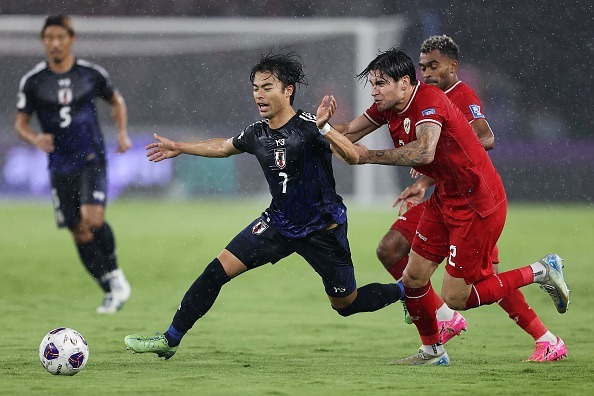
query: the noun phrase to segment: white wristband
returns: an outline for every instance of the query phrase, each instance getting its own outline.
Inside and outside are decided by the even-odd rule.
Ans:
[[[322,135],[326,135],[331,129],[331,127],[329,123],[326,123],[323,128],[319,129],[319,133]]]

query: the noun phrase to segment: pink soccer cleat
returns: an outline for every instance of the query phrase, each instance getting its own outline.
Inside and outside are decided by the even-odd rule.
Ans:
[[[454,316],[451,320],[442,321],[438,321],[438,325],[440,337],[443,346],[452,338],[461,334],[462,331],[466,331],[467,323],[464,317],[459,313],[455,311]]]
[[[531,362],[545,362],[561,360],[568,355],[568,350],[562,339],[557,337],[557,344],[552,344],[548,342],[537,342],[535,346],[535,350],[531,357],[526,361]]]

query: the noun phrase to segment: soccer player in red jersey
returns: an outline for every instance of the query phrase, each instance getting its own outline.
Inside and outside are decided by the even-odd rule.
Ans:
[[[447,97],[462,111],[485,149],[490,151],[494,146],[494,135],[484,115],[482,103],[472,88],[459,79],[457,75],[459,47],[448,35],[431,36],[421,44],[419,63],[420,70],[425,83],[436,86],[446,93]],[[416,229],[426,204],[425,202],[419,204],[429,186],[433,185],[433,180],[427,177],[422,177],[416,183],[404,190],[395,202],[395,206],[400,203],[400,212],[407,207],[412,207],[395,222],[380,242],[377,251],[378,257],[388,271],[397,280],[401,279],[408,257]],[[567,349],[563,341],[550,332],[526,301],[521,290],[515,290],[498,302],[516,324],[533,337],[536,343],[534,352],[528,361],[544,362],[562,359],[567,353]],[[443,344],[466,328],[466,321],[459,313],[449,308],[436,294],[437,316]],[[498,250],[496,246],[491,256],[495,274],[498,272]]]
[[[405,52],[399,49],[391,49],[380,54],[357,76],[371,83],[374,103],[364,114],[347,124],[334,126],[336,130],[356,141],[387,123],[396,149],[370,150],[361,144],[357,146],[360,164],[369,163],[412,167],[418,172],[434,180],[435,190],[427,202],[414,236],[409,260],[403,274],[407,308],[421,337],[422,345],[418,353],[392,363],[408,365],[429,364],[441,365],[450,363],[450,359],[441,342],[436,315],[435,293],[431,287],[430,277],[441,262],[447,258],[441,296],[450,308],[463,310],[496,302],[520,287],[537,282],[552,298],[558,312],[565,313],[569,300],[569,291],[562,274],[562,260],[557,254],[549,254],[533,264],[494,275],[491,254],[504,226],[507,208],[505,191],[500,177],[470,124],[461,112],[439,88],[417,81],[413,62]],[[332,115],[337,106],[334,102],[328,111]]]

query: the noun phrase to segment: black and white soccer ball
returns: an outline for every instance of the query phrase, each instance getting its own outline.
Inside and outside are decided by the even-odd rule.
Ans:
[[[39,349],[39,357],[42,365],[50,374],[57,375],[66,375],[71,376],[76,374],[82,370],[86,365],[89,357],[89,350],[87,342],[81,334],[74,329],[62,327],[53,330],[43,337]]]

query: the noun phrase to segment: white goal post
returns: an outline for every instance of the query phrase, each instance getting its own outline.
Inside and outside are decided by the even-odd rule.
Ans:
[[[407,23],[401,14],[377,18],[257,18],[105,17],[72,16],[77,36],[74,52],[77,56],[93,58],[102,57],[124,59],[139,57],[162,59],[168,55],[207,55],[212,53],[257,51],[264,52],[271,48],[288,48],[305,43],[319,43],[317,58],[306,60],[308,78],[311,85],[324,83],[335,69],[337,76],[326,85],[351,87],[348,116],[359,116],[371,103],[370,88],[354,80],[355,75],[366,67],[378,52],[400,44]],[[27,56],[37,60],[43,58],[43,49],[39,42],[39,33],[45,16],[17,15],[2,15],[0,19],[0,53],[4,55]],[[352,199],[358,204],[367,205],[373,202],[394,199],[399,192],[395,169],[389,166],[366,165],[352,167],[353,177]],[[340,51],[335,42],[329,43],[324,41],[329,38],[344,40],[344,51],[352,52],[351,65],[344,65],[346,72],[333,63],[333,55]],[[385,129],[366,137],[363,142],[371,148],[388,148],[392,143]],[[310,110],[316,108],[320,100],[308,104]],[[112,68],[107,70],[114,75],[118,72]],[[319,68],[314,67],[312,72],[312,64],[320,63]],[[335,122],[344,122],[348,119],[336,119]],[[245,69],[245,65],[234,65]],[[33,63],[23,67],[33,67]]]

